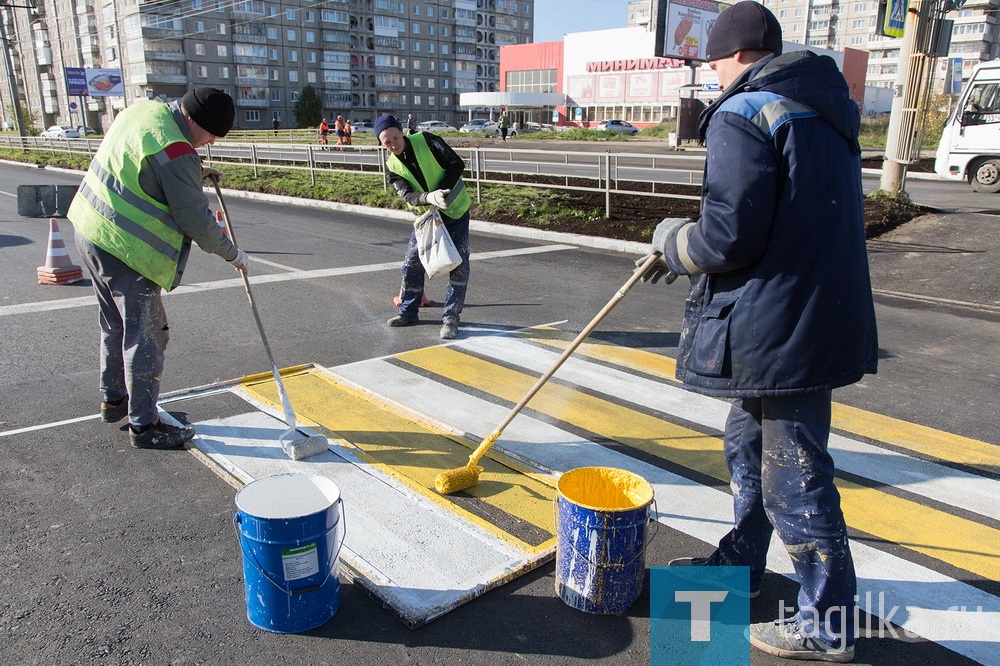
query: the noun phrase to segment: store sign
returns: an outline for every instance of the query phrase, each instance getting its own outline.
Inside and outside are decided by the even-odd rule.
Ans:
[[[586,72],[593,72],[622,71],[644,70],[665,69],[683,66],[683,61],[671,58],[640,58],[634,59],[595,61],[586,63]]]
[[[87,89],[86,70],[83,68],[64,67],[67,85],[67,94],[70,96],[85,96],[88,94]]]
[[[722,3],[709,0],[660,0],[656,34],[656,55],[665,58],[679,58],[685,60],[705,60],[705,50],[708,36],[720,13],[732,3]]]

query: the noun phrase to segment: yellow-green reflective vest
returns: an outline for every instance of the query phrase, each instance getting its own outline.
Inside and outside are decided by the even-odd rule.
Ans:
[[[179,283],[178,269],[185,243],[190,242],[179,228],[166,205],[148,196],[139,185],[139,172],[144,158],[168,160],[169,156],[164,151],[170,146],[179,142],[187,144],[181,152],[195,151],[178,125],[169,106],[159,101],[145,100],[131,105],[116,118],[113,129],[103,140],[67,213],[76,230],[96,246],[115,256],[135,271],[169,291]]]
[[[403,162],[394,155],[390,153],[386,163],[390,171],[406,179],[415,191],[423,192],[436,190],[445,176],[445,171],[439,164],[428,146],[423,133],[418,133],[408,137],[421,172],[427,184],[427,191],[420,185],[419,181],[410,171]],[[464,181],[461,177],[446,197],[449,206],[440,212],[451,219],[458,219],[468,211],[471,206],[471,199],[466,189]],[[418,215],[426,211],[427,205],[421,206],[408,206]]]

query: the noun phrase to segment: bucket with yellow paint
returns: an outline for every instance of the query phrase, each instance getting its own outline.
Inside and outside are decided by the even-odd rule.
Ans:
[[[641,593],[645,576],[645,551],[650,512],[654,497],[653,489],[645,479],[628,471],[605,467],[587,467],[572,470],[562,475],[558,483],[558,494],[555,500],[557,543],[555,588],[560,597],[570,606],[586,612],[598,614],[618,614],[626,612]]]

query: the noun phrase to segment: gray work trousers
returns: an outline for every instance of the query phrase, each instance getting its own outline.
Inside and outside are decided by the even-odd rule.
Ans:
[[[157,405],[164,362],[164,353],[169,337],[169,328],[161,297],[161,287],[133,270],[117,258],[94,245],[80,234],[75,233],[76,244],[82,255],[82,259],[91,276],[99,304],[101,333],[100,365],[100,391],[105,402],[115,402],[127,396],[129,403],[129,423],[133,426],[142,426],[158,421]]]

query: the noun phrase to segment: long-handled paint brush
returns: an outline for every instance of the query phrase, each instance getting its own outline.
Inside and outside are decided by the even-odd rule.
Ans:
[[[527,393],[505,418],[479,445],[470,456],[469,461],[465,466],[439,473],[435,479],[435,489],[442,494],[450,494],[476,486],[483,468],[477,463],[501,435],[504,430],[523,408],[580,345],[584,340],[624,297],[661,256],[658,252],[650,255],[643,264],[638,267],[630,278],[595,317],[578,335],[563,352],[551,367],[536,382]]]
[[[298,460],[318,454],[328,450],[328,441],[324,435],[303,435],[297,431],[296,418],[269,345],[265,331],[253,297],[247,274],[240,270],[245,289],[262,342],[270,364],[283,410],[285,423],[290,427],[279,438],[282,449],[291,459]],[[236,244],[227,208],[222,195],[217,175],[212,174],[211,179],[214,186],[228,236]]]

